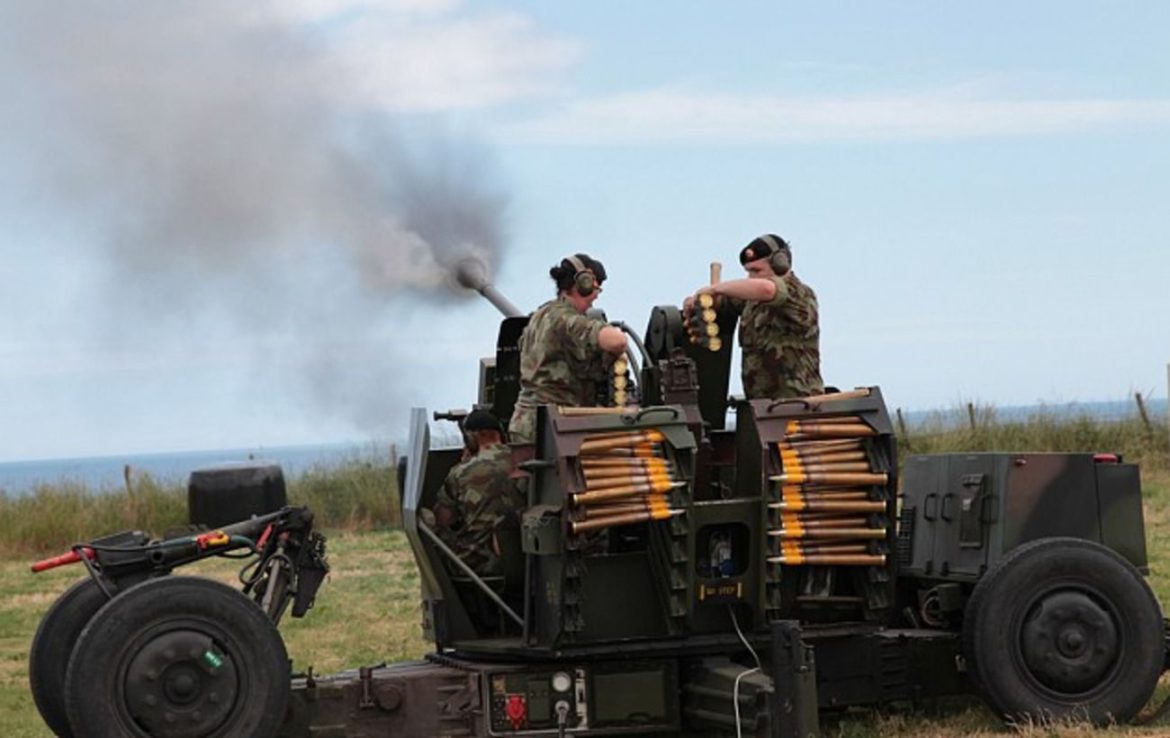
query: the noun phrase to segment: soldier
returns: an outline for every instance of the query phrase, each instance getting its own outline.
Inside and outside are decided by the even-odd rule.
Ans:
[[[556,284],[557,298],[544,304],[533,313],[520,339],[520,388],[509,428],[514,443],[534,442],[536,410],[538,405],[588,406],[596,404],[597,382],[605,382],[604,363],[626,351],[627,340],[623,331],[585,314],[600,294],[606,274],[603,264],[584,253],[565,258],[548,272]]]
[[[524,506],[524,502],[514,481],[510,476],[512,470],[511,449],[505,442],[502,425],[490,411],[473,410],[462,423],[466,444],[463,460],[449,472],[439,492],[433,511],[435,526],[441,539],[481,577],[501,574],[500,559],[501,553],[497,533],[502,526],[515,523]]]
[[[706,293],[729,298],[726,303],[740,315],[739,341],[742,348],[742,382],[746,397],[776,399],[822,394],[824,390],[820,370],[818,308],[814,291],[798,279],[791,269],[791,249],[778,235],[766,234],[758,237],[741,250],[739,258],[749,277],[703,287],[695,295]],[[696,297],[687,297],[683,309],[689,315]]]

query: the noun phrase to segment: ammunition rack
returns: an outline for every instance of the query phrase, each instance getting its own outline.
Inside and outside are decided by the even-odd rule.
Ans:
[[[552,647],[563,642],[586,643],[604,641],[629,632],[647,637],[684,634],[688,599],[688,516],[695,444],[681,407],[661,406],[641,409],[561,408],[547,412],[541,424],[547,444],[541,456],[557,460],[535,478],[536,503],[560,508],[562,537],[561,556],[538,557],[538,596],[533,604],[555,618],[560,627],[530,634],[529,642]]]
[[[896,474],[893,431],[877,388],[866,388],[832,395],[759,404],[757,419],[766,452],[762,470],[767,477],[765,519],[764,566],[765,612],[771,622],[798,612],[809,620],[833,612],[838,620],[842,610],[856,610],[863,619],[880,619],[892,600],[892,548],[895,542]]]

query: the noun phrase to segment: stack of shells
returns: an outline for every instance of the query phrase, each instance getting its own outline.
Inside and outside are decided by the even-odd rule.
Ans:
[[[711,352],[718,352],[722,347],[722,342],[717,321],[717,312],[714,307],[714,296],[705,293],[699,295],[695,302],[686,327],[690,343],[708,348]]]
[[[572,513],[571,529],[575,534],[652,520],[666,520],[685,511],[671,507],[671,492],[687,483],[679,479],[675,465],[667,458],[664,437],[657,429],[592,433],[583,442],[580,450],[579,461],[584,483],[584,490],[571,495]]]
[[[887,502],[882,497],[889,480],[888,473],[873,471],[866,448],[866,439],[878,434],[856,415],[788,421],[784,438],[778,444],[784,473],[769,478],[779,486],[779,493],[768,506],[780,516],[770,516],[769,536],[780,544],[770,546],[768,562],[789,565],[881,566],[886,560],[884,541],[888,535]]]
[[[610,396],[615,407],[625,407],[631,399],[629,392],[630,385],[629,362],[625,356],[620,356],[613,362],[610,386]]]

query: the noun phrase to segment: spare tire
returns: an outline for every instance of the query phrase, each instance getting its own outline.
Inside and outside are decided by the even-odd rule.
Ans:
[[[37,708],[48,727],[60,738],[73,738],[74,734],[69,725],[64,698],[67,666],[74,645],[90,620],[109,600],[94,579],[88,577],[75,583],[56,600],[41,619],[31,645],[29,659],[29,678],[32,695]]]
[[[1160,606],[1142,575],[1127,561],[1105,546],[1081,539],[1052,538],[1026,543],[1008,553],[976,586],[964,612],[963,647],[969,670],[985,700],[1008,721],[1086,720],[1096,725],[1128,722],[1139,712],[1154,690],[1164,663],[1163,624]]]
[[[209,738],[268,737],[276,735],[284,718],[290,681],[287,653],[278,631],[253,602],[236,590],[209,579],[173,576],[144,582],[126,590],[94,617],[82,633],[69,661],[64,700],[71,725],[85,727],[86,738]]]

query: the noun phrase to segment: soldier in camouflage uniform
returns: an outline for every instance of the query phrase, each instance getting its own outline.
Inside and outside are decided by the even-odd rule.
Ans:
[[[514,443],[530,443],[534,440],[537,406],[544,404],[567,406],[591,406],[596,404],[599,385],[607,381],[605,367],[626,350],[626,336],[621,330],[585,314],[600,294],[606,275],[603,264],[583,253],[566,258],[550,269],[550,276],[557,284],[557,298],[544,304],[533,313],[520,339],[520,388],[509,428]]]
[[[466,458],[451,470],[438,494],[433,510],[436,531],[444,542],[481,577],[501,574],[499,544],[496,533],[503,525],[516,524],[525,503],[511,475],[512,470],[511,449],[503,440],[503,430],[499,420],[487,410],[475,410],[464,419],[463,428],[467,441]]]
[[[729,298],[724,302],[740,315],[739,342],[742,348],[742,379],[745,395],[750,399],[762,398],[777,399],[823,394],[824,390],[820,368],[818,308],[815,292],[791,272],[791,250],[780,236],[765,234],[755,239],[740,252],[740,260],[748,274],[748,278],[724,282],[702,288],[695,294],[708,293]],[[693,296],[683,306],[688,313],[693,304]]]

